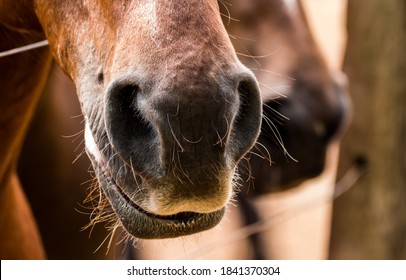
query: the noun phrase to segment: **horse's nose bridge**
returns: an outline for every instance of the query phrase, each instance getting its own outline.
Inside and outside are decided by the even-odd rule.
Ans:
[[[255,77],[243,65],[236,67],[237,71],[218,71],[214,75],[212,71],[195,71],[200,75],[192,74],[186,74],[183,78],[178,75],[168,76],[155,84],[140,110],[148,121],[153,124],[159,138],[160,160],[164,167],[173,166],[174,159],[184,166],[195,167],[201,165],[214,164],[224,166],[234,165],[250,148],[255,142],[259,132],[261,119],[261,106],[260,95]]]

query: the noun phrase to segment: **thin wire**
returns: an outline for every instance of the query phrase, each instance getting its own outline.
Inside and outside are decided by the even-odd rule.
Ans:
[[[27,51],[34,49],[43,47],[48,45],[49,44],[47,40],[42,40],[44,41],[41,41],[31,44],[16,48],[1,52],[0,53],[0,58],[9,56]]]

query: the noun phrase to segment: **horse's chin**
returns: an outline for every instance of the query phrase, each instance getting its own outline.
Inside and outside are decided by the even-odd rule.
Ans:
[[[207,230],[217,225],[223,217],[225,212],[225,207],[219,210],[209,213],[205,213],[183,212],[172,215],[164,216],[151,213],[143,209],[127,196],[122,189],[114,180],[108,171],[105,166],[99,164],[93,160],[93,164],[102,189],[104,193],[107,197],[111,205],[122,225],[128,233],[137,238],[146,239],[152,239],[173,238],[181,236],[188,235]]]

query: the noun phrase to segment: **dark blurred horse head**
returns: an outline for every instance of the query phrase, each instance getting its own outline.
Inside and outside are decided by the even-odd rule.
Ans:
[[[248,160],[242,163],[241,172],[245,180],[249,182],[248,176],[253,178],[251,191],[256,194],[266,193],[296,186],[302,181],[318,176],[324,169],[327,149],[334,140],[339,138],[348,119],[350,108],[345,75],[341,74],[331,74],[314,40],[304,14],[300,1],[292,0],[277,0],[273,1],[259,0],[239,0],[234,2],[223,10],[224,14],[230,14],[231,19],[225,18],[225,24],[243,63],[253,70],[260,83],[264,114],[260,136]]]

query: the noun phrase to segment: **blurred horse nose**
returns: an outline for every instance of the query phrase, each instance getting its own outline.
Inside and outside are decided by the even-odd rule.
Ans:
[[[136,82],[146,80],[129,77],[115,80],[107,90],[105,108],[107,134],[114,148],[138,173],[149,172],[166,174],[171,171],[178,169],[189,178],[195,173],[211,166],[220,166],[229,170],[235,166],[238,161],[251,147],[256,141],[261,123],[261,101],[257,83],[251,72],[240,64],[238,73],[215,75],[215,79],[211,76],[198,76],[194,79],[180,80],[178,76],[167,78],[155,83]]]

